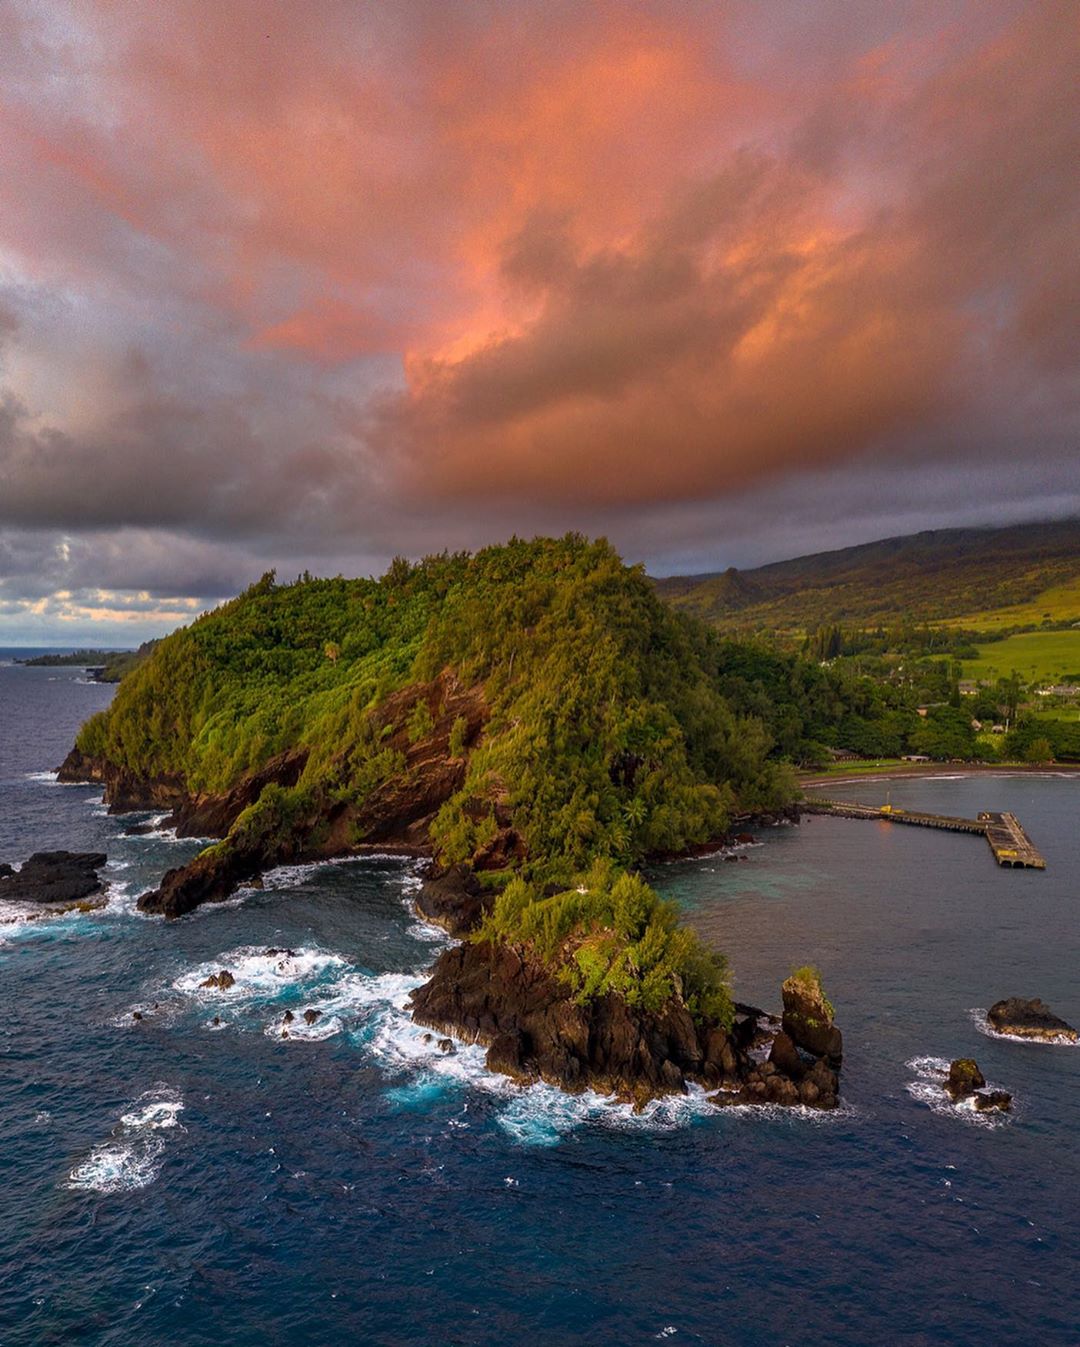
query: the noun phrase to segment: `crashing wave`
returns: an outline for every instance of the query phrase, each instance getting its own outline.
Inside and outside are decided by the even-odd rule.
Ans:
[[[108,1141],[92,1149],[88,1156],[70,1171],[65,1186],[70,1189],[107,1194],[137,1190],[147,1186],[154,1181],[160,1171],[166,1146],[165,1133],[181,1128],[178,1115],[185,1108],[181,1095],[168,1085],[158,1084],[138,1097],[121,1117]]]

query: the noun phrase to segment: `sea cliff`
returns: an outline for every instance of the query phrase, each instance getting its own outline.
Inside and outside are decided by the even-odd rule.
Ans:
[[[381,850],[432,857],[435,869],[419,910],[466,939],[440,959],[413,1009],[420,1021],[488,1044],[490,1065],[522,1079],[544,1077],[568,1088],[604,1087],[638,1100],[698,1082],[787,1103],[800,1102],[800,1078],[812,1063],[755,1064],[739,1036],[719,954],[706,948],[632,872],[641,859],[720,845],[738,816],[789,808],[796,792],[789,771],[769,758],[770,742],[759,721],[736,714],[717,689],[718,640],[705,626],[665,608],[640,570],[625,567],[607,545],[571,536],[395,565],[381,581],[299,581],[282,587],[271,574],[236,600],[161,642],[121,684],[111,708],[86,724],[60,770],[60,780],[99,782],[111,811],[163,810],[182,836],[218,839],[138,899],[141,909],[173,918],[228,895],[276,864]],[[835,1088],[818,1088],[813,1103],[835,1102]]]

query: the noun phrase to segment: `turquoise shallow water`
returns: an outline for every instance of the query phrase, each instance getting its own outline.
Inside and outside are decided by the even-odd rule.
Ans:
[[[1049,860],[1046,874],[998,871],[981,839],[833,819],[766,831],[740,862],[712,859],[660,868],[653,877],[729,955],[740,997],[772,1007],[789,966],[809,960],[822,966],[846,1037],[845,1108],[831,1117],[739,1110],[720,1114],[695,1097],[634,1117],[602,1100],[515,1089],[486,1075],[476,1049],[443,1057],[400,1009],[439,944],[408,912],[413,869],[390,859],[277,872],[266,889],[170,925],[134,913],[133,896],[197,845],[122,832],[132,820],[107,818],[91,789],[56,786],[49,777],[81,719],[112,695],[66,670],[0,669],[0,860],[18,860],[41,846],[101,847],[110,854],[111,903],[103,913],[0,926],[0,1343],[755,1343],[1074,1344],[1080,1339],[1077,1101],[1080,1051],[995,1041],[979,1032],[971,1012],[1006,994],[1042,995],[1061,1015],[1080,1023],[1076,898],[1080,781],[1016,776],[892,783],[893,802],[959,812],[1012,807]],[[1016,1115],[993,1126],[939,1103],[934,1062],[974,1053],[989,1078],[1017,1095]],[[220,966],[234,970],[238,985],[222,994],[197,985]],[[877,800],[884,787],[860,782],[851,797]]]

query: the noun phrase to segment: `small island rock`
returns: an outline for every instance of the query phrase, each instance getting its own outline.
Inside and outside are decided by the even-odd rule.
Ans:
[[[1049,1008],[1039,999],[1008,998],[995,1003],[988,1012],[988,1023],[996,1032],[1014,1037],[1047,1040],[1062,1039],[1075,1042],[1078,1037],[1077,1030],[1051,1012]]]
[[[950,1066],[945,1088],[953,1099],[965,1098],[985,1086],[986,1082],[981,1070],[973,1059],[955,1059]]]

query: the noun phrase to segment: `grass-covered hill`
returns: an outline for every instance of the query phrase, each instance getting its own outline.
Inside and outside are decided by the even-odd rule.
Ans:
[[[812,631],[826,625],[895,627],[916,623],[954,622],[975,631],[999,628],[994,614],[1009,613],[1018,625],[1080,620],[1080,520],[989,529],[958,529],[930,531],[748,569],[657,580],[658,591],[677,608],[734,631]]]
[[[408,843],[429,847],[440,862],[519,872],[541,886],[568,882],[598,859],[629,864],[649,854],[676,852],[722,835],[736,809],[775,808],[793,793],[788,772],[767,757],[772,742],[759,720],[736,715],[718,688],[722,644],[707,627],[665,606],[641,570],[625,567],[607,543],[570,538],[513,542],[475,554],[439,555],[414,566],[398,560],[381,580],[309,579],[279,586],[270,575],[234,600],[163,640],[122,682],[111,707],[86,723],[76,742],[83,772],[112,783],[113,801],[185,799],[213,812],[213,801],[247,803],[231,825],[206,864],[247,856],[252,869],[279,856],[347,850],[368,843]]]

